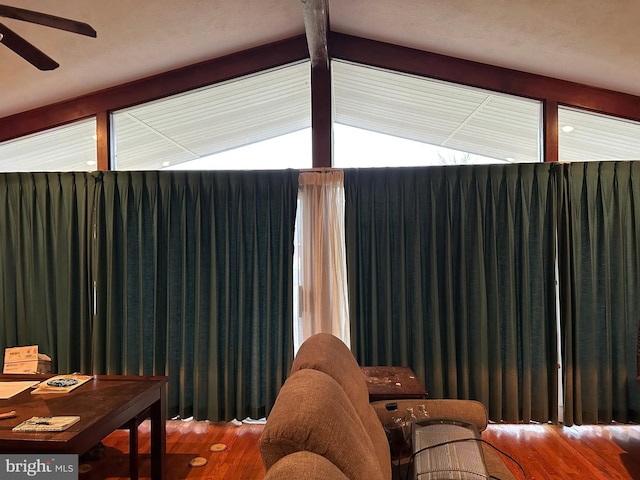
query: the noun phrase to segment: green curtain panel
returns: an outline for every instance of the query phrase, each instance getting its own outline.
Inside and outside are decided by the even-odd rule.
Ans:
[[[493,421],[557,421],[557,357],[555,273],[555,182],[551,164],[497,166],[456,166],[396,169],[345,170],[345,218],[352,349],[362,365],[409,365],[424,382],[431,397],[472,398],[484,402]]]
[[[636,376],[636,360],[640,304],[640,162],[590,162],[565,165],[562,186],[562,211],[559,231],[561,283],[561,307],[565,396],[564,415],[566,424],[640,421],[640,398]]]
[[[274,172],[103,172],[96,190],[97,238],[94,257],[98,304],[93,326],[94,368],[101,373],[128,374],[161,374],[169,376],[168,410],[170,415],[215,420],[266,416],[288,372],[292,361],[292,284],[293,240],[298,173],[291,171]]]
[[[0,173],[0,231],[3,237],[0,246],[0,345],[4,347],[37,344],[40,352],[48,354],[52,359],[53,372],[91,371],[90,345],[91,287],[87,246],[92,234],[89,217],[92,209],[94,176],[81,173]]]

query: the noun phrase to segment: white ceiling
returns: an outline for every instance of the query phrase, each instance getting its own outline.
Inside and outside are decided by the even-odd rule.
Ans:
[[[304,29],[300,0],[3,0],[4,4],[40,11],[89,23],[99,32],[95,39],[9,19],[1,21],[43,50],[62,66],[48,73],[39,71],[0,44],[0,118],[173,69],[303,33]],[[640,2],[629,0],[610,2],[594,0],[334,0],[330,4],[330,27],[335,31],[629,93],[640,96],[640,44],[637,40],[637,21],[640,16]]]

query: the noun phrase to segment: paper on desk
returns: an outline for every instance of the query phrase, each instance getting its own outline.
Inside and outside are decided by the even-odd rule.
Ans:
[[[8,399],[33,386],[39,383],[39,381],[0,381],[0,399]]]
[[[32,431],[36,432],[45,431],[53,431],[53,432],[65,430],[80,420],[80,416],[63,416],[41,417],[34,416],[14,427],[11,431]]]

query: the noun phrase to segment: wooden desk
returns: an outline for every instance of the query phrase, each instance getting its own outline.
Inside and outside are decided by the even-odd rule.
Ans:
[[[407,399],[420,399],[427,398],[428,394],[424,387],[419,381],[412,370],[408,367],[382,366],[374,367],[361,367],[364,376],[368,387],[370,402],[382,400]]]
[[[83,454],[115,430],[137,424],[142,416],[149,416],[151,424],[151,478],[155,480],[165,480],[166,432],[166,389],[167,377],[117,376],[98,376],[69,393],[57,394],[32,394],[29,389],[7,400],[0,399],[0,412],[15,410],[18,417],[0,420],[0,451],[4,453],[52,453]],[[77,415],[81,417],[79,422],[62,432],[12,432],[13,427],[33,416],[53,416],[58,415]],[[54,375],[14,375],[0,375],[0,381],[23,380],[43,380]],[[137,451],[130,451],[131,463],[137,460]],[[133,478],[137,477],[137,471],[132,473]],[[138,434],[132,431],[131,435]]]

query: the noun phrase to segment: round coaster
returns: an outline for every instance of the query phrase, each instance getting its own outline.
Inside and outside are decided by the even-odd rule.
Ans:
[[[213,452],[221,452],[226,450],[227,449],[227,445],[225,444],[220,443],[216,444],[212,444],[210,447],[210,451]]]
[[[92,466],[88,464],[80,464],[78,467],[78,472],[80,473],[84,473],[89,472],[92,468]]]
[[[199,467],[203,466],[207,464],[207,459],[203,457],[196,457],[191,460],[190,459],[189,465],[192,467]]]

